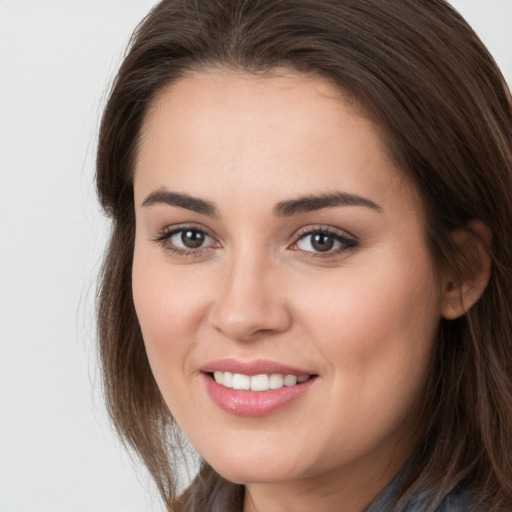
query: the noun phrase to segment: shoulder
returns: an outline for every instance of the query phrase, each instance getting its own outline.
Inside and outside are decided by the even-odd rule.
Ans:
[[[444,498],[436,512],[487,512],[487,508],[479,504],[471,492],[465,491],[460,492],[450,493]]]
[[[426,491],[417,493],[406,493],[402,498],[397,499],[401,482],[400,474],[399,477],[394,479],[379,495],[375,500],[364,512],[477,512],[486,512],[489,510],[480,504],[471,491],[467,489],[460,489],[445,493],[440,496],[436,496],[431,492]]]

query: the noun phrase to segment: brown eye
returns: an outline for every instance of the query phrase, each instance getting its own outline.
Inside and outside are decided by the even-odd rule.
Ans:
[[[327,234],[322,233],[318,233],[311,236],[311,245],[316,251],[321,252],[325,252],[331,250],[334,246],[335,241],[333,237]]]
[[[213,247],[217,244],[214,239],[203,231],[199,229],[187,228],[183,228],[181,229],[177,229],[168,234],[167,234],[160,238],[160,242],[169,248],[173,248],[179,251],[195,251],[209,247]]]
[[[198,231],[194,230],[183,230],[181,233],[181,241],[184,247],[192,249],[198,248],[202,246],[205,240],[206,236],[203,232]]]
[[[316,254],[336,254],[355,247],[358,243],[353,239],[336,232],[331,232],[328,230],[313,230],[302,234],[299,239],[295,242],[294,247],[299,250],[304,252]]]

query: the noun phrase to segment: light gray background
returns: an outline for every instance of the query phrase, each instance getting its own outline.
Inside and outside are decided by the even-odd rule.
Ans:
[[[131,30],[155,2],[150,0],[0,0],[0,512],[126,512],[163,510],[145,472],[131,462],[112,435],[103,411],[94,348],[93,281],[108,230],[96,204],[93,183],[94,151],[98,121],[109,79],[119,64]],[[464,14],[488,46],[512,84],[512,0],[453,0],[453,4]]]

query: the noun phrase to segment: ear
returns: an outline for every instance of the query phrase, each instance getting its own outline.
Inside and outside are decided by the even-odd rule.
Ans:
[[[464,314],[479,300],[489,281],[491,270],[491,258],[489,252],[492,240],[492,234],[487,225],[480,221],[472,221],[467,227],[454,233],[454,239],[458,248],[457,255],[457,272],[446,278],[443,284],[444,289],[441,307],[441,314],[443,318],[450,320],[460,317]]]

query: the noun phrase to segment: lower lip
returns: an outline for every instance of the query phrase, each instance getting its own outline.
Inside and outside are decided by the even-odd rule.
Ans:
[[[242,416],[250,416],[254,417],[268,415],[278,411],[282,409],[292,402],[304,396],[310,389],[316,378],[313,377],[303,383],[288,387],[284,387],[275,390],[261,391],[257,392],[231,389],[219,384],[208,374],[204,374],[207,390],[211,398],[215,404],[225,411],[232,414]]]

